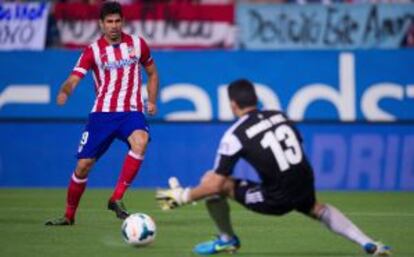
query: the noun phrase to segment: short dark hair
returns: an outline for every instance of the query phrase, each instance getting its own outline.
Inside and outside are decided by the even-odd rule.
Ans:
[[[257,106],[258,102],[258,98],[257,96],[253,85],[249,80],[245,79],[241,79],[233,81],[229,84],[228,89],[228,93],[230,100],[236,102],[239,107],[242,108],[254,106]]]
[[[100,20],[104,20],[106,16],[113,14],[118,14],[122,17],[121,18],[123,17],[122,8],[121,4],[115,1],[105,1],[102,5],[102,6],[100,10]]]

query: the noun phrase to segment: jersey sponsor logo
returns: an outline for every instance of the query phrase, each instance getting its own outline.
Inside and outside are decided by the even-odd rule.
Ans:
[[[129,66],[134,63],[138,63],[139,62],[139,58],[135,56],[134,57],[127,59],[123,59],[111,62],[106,62],[102,64],[102,68],[106,70],[109,70],[121,68]]]

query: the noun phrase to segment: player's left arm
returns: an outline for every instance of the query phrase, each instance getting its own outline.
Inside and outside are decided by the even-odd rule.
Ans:
[[[159,85],[159,77],[156,65],[151,55],[149,47],[144,39],[140,38],[141,52],[140,62],[143,66],[147,75],[148,79],[147,86],[148,95],[147,112],[151,115],[155,115],[157,111],[157,104],[156,106],[157,101]]]
[[[155,115],[157,111],[157,105],[156,105],[158,93],[159,85],[159,79],[158,72],[156,66],[154,62],[152,62],[152,64],[148,66],[144,66],[148,77],[147,89],[148,93],[148,101],[147,110],[148,114],[153,115]]]

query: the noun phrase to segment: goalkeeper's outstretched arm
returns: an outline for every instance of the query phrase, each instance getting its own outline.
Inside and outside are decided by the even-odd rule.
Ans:
[[[212,171],[210,171],[205,174],[201,180],[200,184],[193,188],[188,187],[186,188],[181,187],[181,186],[176,178],[170,178],[169,182],[170,188],[163,190],[157,190],[156,198],[159,203],[161,208],[164,210],[174,209],[175,208],[196,201],[203,199],[210,196],[219,194],[232,196],[232,191],[230,187],[233,185],[232,181],[230,178],[217,174]]]

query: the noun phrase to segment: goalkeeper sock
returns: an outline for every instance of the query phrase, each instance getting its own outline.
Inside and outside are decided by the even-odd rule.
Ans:
[[[330,205],[326,204],[320,216],[320,221],[326,225],[330,230],[364,247],[365,243],[373,242],[373,240],[366,235],[354,224],[343,214],[337,209]]]
[[[134,153],[131,151],[129,151],[126,157],[115,189],[111,197],[110,201],[120,200],[132,182],[139,170],[143,160],[143,156],[138,155]]]
[[[73,172],[73,174],[70,181],[67,192],[66,207],[65,217],[69,219],[70,220],[74,220],[75,214],[80,201],[82,195],[86,187],[87,178],[78,178]]]
[[[230,216],[230,208],[226,198],[217,195],[212,197],[211,197],[206,200],[206,206],[211,217],[215,223],[219,231],[220,237],[223,241],[228,241],[232,239],[234,235],[233,227],[232,226]]]

